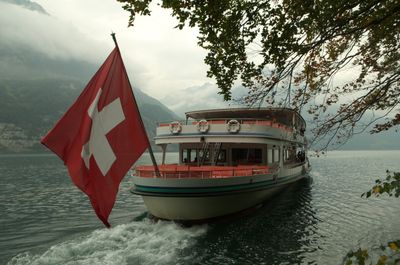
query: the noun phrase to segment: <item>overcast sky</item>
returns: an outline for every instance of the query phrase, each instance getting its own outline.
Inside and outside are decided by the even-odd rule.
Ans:
[[[86,60],[100,66],[114,46],[113,42],[110,36],[111,31],[116,32],[122,55],[133,84],[139,87],[146,93],[160,100],[173,110],[182,113],[183,109],[190,110],[190,102],[194,100],[193,93],[196,87],[204,88],[204,99],[201,92],[196,93],[199,102],[207,103],[203,108],[227,106],[223,103],[213,80],[206,77],[207,66],[203,62],[206,52],[197,45],[197,29],[189,28],[182,30],[175,29],[176,20],[170,16],[170,12],[152,4],[152,16],[137,17],[134,27],[127,28],[129,15],[116,0],[84,0],[40,0],[32,1],[41,5],[50,16],[16,6],[0,1],[0,10],[1,36],[7,36],[7,41],[27,44],[34,49],[56,58],[66,59],[73,58]],[[185,102],[185,104],[175,104],[178,102]]]
[[[77,28],[82,34],[95,41],[106,44],[110,49],[114,46],[109,34],[112,31],[116,32],[121,50],[130,72],[139,86],[150,95],[161,98],[175,90],[179,90],[194,85],[200,85],[208,81],[205,76],[206,68],[203,62],[204,51],[196,45],[196,37],[197,31],[186,29],[181,31],[174,28],[176,21],[164,10],[153,4],[151,17],[140,17],[136,20],[135,27],[127,28],[129,14],[121,8],[121,4],[114,0],[87,0],[83,1],[77,0],[38,0],[37,2],[41,5],[52,15],[60,20]],[[106,57],[100,53],[99,57]]]

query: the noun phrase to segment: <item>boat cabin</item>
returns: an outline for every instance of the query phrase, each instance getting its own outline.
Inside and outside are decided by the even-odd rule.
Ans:
[[[206,110],[187,112],[185,121],[162,122],[158,124],[155,141],[162,149],[163,153],[162,164],[160,168],[161,173],[166,169],[172,171],[180,168],[182,172],[189,171],[214,170],[262,169],[268,170],[272,168],[287,167],[304,163],[307,143],[304,134],[306,127],[305,121],[296,111],[286,108],[260,108],[256,109],[239,108],[235,109],[226,109]],[[165,156],[169,144],[179,144],[179,160],[175,165],[165,165]]]

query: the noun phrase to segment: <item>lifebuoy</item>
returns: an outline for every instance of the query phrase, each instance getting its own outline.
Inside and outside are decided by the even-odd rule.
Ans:
[[[180,122],[176,121],[169,123],[169,129],[171,133],[176,134],[180,133],[182,129],[182,126]]]
[[[206,133],[209,129],[210,126],[208,121],[203,119],[198,122],[196,126],[197,126],[197,130],[201,132],[202,133]]]
[[[226,126],[228,131],[231,133],[235,133],[239,132],[240,128],[240,123],[236,120],[230,120],[227,124]]]

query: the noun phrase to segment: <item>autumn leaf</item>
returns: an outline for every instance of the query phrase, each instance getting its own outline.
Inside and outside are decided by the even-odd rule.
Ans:
[[[394,251],[398,251],[398,249],[399,249],[397,244],[394,242],[392,242],[388,244],[389,248],[393,250]]]

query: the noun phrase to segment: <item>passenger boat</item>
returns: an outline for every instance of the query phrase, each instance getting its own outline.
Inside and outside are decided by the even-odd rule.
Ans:
[[[158,124],[155,142],[162,150],[162,164],[158,166],[158,172],[154,166],[140,165],[135,168],[133,193],[141,195],[150,213],[157,218],[181,221],[197,221],[208,220],[241,212],[261,204],[270,197],[289,185],[307,176],[310,166],[307,157],[307,141],[304,134],[306,127],[305,121],[296,111],[286,108],[259,108],[255,109],[241,108],[192,111],[186,113],[186,120],[182,122],[177,121]],[[179,161],[174,164],[165,164],[166,152],[170,144],[179,144]]]

